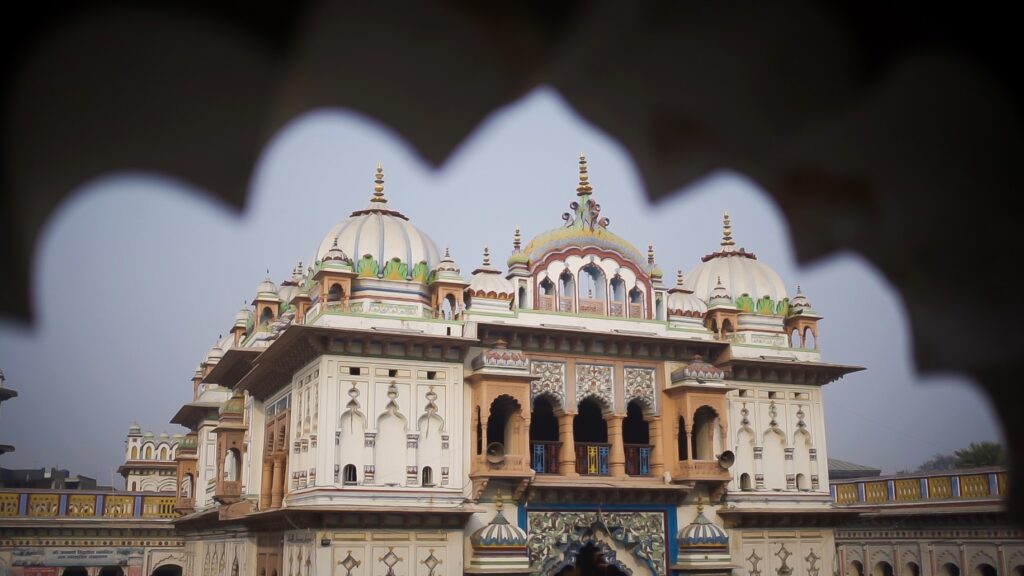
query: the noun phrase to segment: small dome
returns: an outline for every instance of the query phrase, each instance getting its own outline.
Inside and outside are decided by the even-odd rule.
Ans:
[[[708,309],[707,304],[693,293],[692,291],[685,288],[682,272],[681,270],[677,272],[677,283],[669,292],[667,300],[667,311],[670,316],[681,316],[704,317]]]
[[[245,327],[248,323],[252,313],[250,308],[246,307],[242,307],[236,314],[235,317],[235,321],[234,325],[237,327]]]
[[[154,433],[151,431],[147,431],[142,435],[146,438],[152,438],[154,437]]]
[[[734,307],[733,299],[729,292],[722,283],[721,278],[717,278],[717,283],[713,290],[710,293],[708,300],[709,306],[713,308],[719,306]]]
[[[171,438],[175,441],[179,442],[184,439],[185,435],[186,434],[180,433],[174,433]]]
[[[711,300],[720,280],[731,292],[732,296],[737,298],[747,295],[755,302],[767,296],[774,310],[787,298],[787,291],[781,277],[769,266],[757,260],[756,255],[741,248],[737,249],[731,234],[731,224],[727,212],[724,217],[723,236],[719,251],[702,257],[702,263],[688,272],[686,286],[711,306],[716,306]]]
[[[387,207],[388,200],[384,195],[384,178],[382,166],[378,164],[373,195],[369,207],[352,212],[349,217],[335,225],[322,240],[315,256],[317,262],[329,262],[328,257],[336,258],[339,254],[349,263],[355,262],[361,275],[394,280],[415,280],[426,283],[429,272],[440,262],[439,252],[433,240],[409,221],[408,217]],[[335,245],[339,251],[330,254]]]
[[[798,286],[796,295],[794,297],[789,303],[789,311],[791,315],[802,314],[813,314],[814,311],[809,300],[802,292],[800,286]]]
[[[330,263],[345,264],[351,265],[351,258],[337,245],[337,238],[335,238],[332,247],[327,252],[322,260],[324,264]]]
[[[444,255],[434,270],[436,279],[441,280],[463,280],[461,276],[461,271],[458,265],[451,257],[449,249],[446,248]]]
[[[216,343],[210,348],[206,357],[206,364],[214,364],[218,362],[223,357],[224,351],[221,347],[219,343],[219,337],[218,339],[218,343]]]
[[[268,277],[261,281],[257,288],[257,295],[256,299],[261,300],[279,301],[278,289],[277,285]]]
[[[489,251],[485,246],[482,266],[474,271],[468,290],[471,295],[476,297],[506,300],[512,300],[515,292],[515,286],[502,275],[500,271],[491,266]]]
[[[219,415],[241,415],[244,411],[244,398],[241,394],[235,393],[219,407],[218,412]]]
[[[700,547],[704,548],[711,547],[729,547],[729,537],[724,530],[707,519],[703,513],[703,506],[698,504],[698,513],[696,519],[682,530],[679,535],[679,547]]]
[[[129,428],[129,430],[128,434],[131,435],[140,435],[141,433],[141,428],[137,423],[133,423]]]
[[[502,510],[502,504],[499,498],[497,505],[497,511],[491,522],[474,532],[470,538],[471,544],[475,550],[494,548],[525,547],[527,542],[527,534],[520,528],[510,524],[504,516]]]

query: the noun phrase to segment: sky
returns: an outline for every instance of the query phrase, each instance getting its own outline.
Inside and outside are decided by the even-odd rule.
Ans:
[[[0,442],[16,445],[16,452],[0,457],[0,465],[8,468],[61,467],[123,487],[114,470],[123,462],[125,433],[133,421],[156,433],[185,431],[168,423],[181,404],[191,401],[191,375],[219,334],[229,332],[237,309],[249,303],[267,272],[277,283],[287,278],[299,260],[307,264],[331,226],[367,204],[377,161],[383,161],[389,206],[406,214],[442,248],[448,247],[467,280],[488,245],[496,263],[503,264],[511,250],[514,227],[521,226],[524,240],[562,224],[561,215],[575,198],[578,153],[586,151],[595,196],[614,231],[644,251],[650,241],[669,285],[678,269],[689,270],[720,243],[723,210],[730,211],[735,241],[780,273],[792,295],[798,283],[823,319],[818,326],[823,361],[867,367],[824,388],[828,456],[882,468],[887,473],[913,469],[936,453],[949,453],[974,441],[1001,440],[1002,434],[989,401],[966,378],[953,374],[922,376],[913,368],[906,315],[893,288],[864,258],[849,252],[803,267],[797,265],[780,208],[755,183],[734,172],[718,171],[653,206],[644,196],[639,172],[622,146],[578,116],[554,91],[541,88],[487,118],[440,169],[432,169],[390,128],[356,113],[323,109],[295,119],[268,142],[251,179],[248,204],[240,214],[210,200],[200,190],[167,176],[136,172],[112,174],[82,185],[51,217],[36,249],[31,283],[38,316],[31,328],[0,319],[0,367],[19,396],[0,407]]]

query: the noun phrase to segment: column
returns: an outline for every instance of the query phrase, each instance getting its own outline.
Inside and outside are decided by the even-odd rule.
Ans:
[[[259,506],[260,510],[265,510],[270,508],[271,504],[271,493],[273,484],[273,462],[264,458],[262,469],[262,477],[261,481]]]
[[[284,457],[281,455],[275,455],[273,462],[271,504],[271,508],[279,508],[282,503],[284,492],[285,475],[284,464]]]
[[[797,489],[794,470],[794,448],[790,447],[786,447],[784,450],[784,469],[786,481],[786,490],[795,490]]]
[[[607,424],[608,438],[611,445],[609,456],[609,474],[614,477],[625,478],[625,457],[622,433],[622,423],[625,416],[613,414],[607,416],[606,420]]]
[[[764,490],[765,488],[764,480],[763,447],[761,446],[755,446],[754,449],[755,490]]]
[[[573,429],[573,425],[575,414],[563,413],[558,417],[559,421],[559,438],[561,442],[561,446],[559,452],[559,472],[561,476],[577,477],[576,467],[575,446]]]
[[[651,475],[656,478],[662,478],[664,474],[665,468],[662,444],[662,421],[660,416],[655,416],[648,421],[649,427],[649,436],[652,444],[650,460],[650,465]]]

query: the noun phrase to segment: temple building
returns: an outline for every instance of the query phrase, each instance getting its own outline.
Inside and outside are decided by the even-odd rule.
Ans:
[[[486,248],[470,275],[386,197],[383,168],[378,166],[370,201],[326,232],[309,267],[297,266],[283,283],[264,280],[200,363],[192,379],[193,397],[172,419],[191,431],[176,444],[178,532],[185,540],[185,574],[547,574],[560,574],[599,564],[611,574],[727,573],[753,560],[760,571],[778,568],[812,576],[834,570],[836,510],[829,489],[821,387],[860,367],[823,362],[817,343],[820,316],[798,287],[793,293],[775,271],[735,241],[728,213],[715,249],[666,280],[651,245],[644,252],[611,230],[591,185],[586,159],[580,156],[578,186],[559,224],[525,242],[517,227],[506,269],[494,265]]]
[[[148,430],[145,434],[137,424],[132,424],[126,437],[125,462],[117,471],[125,478],[125,489],[132,492],[168,492],[175,493],[177,489],[177,472],[176,451],[184,436],[183,434],[170,435],[165,432],[156,435]]]

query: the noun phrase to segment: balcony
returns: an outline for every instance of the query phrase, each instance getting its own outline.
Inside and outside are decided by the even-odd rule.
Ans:
[[[531,467],[537,474],[558,474],[558,454],[561,444],[560,442],[531,442]]]
[[[532,475],[531,471],[526,465],[526,457],[522,455],[513,455],[507,454],[499,461],[491,461],[487,455],[474,455],[471,468],[471,476],[519,477]]]
[[[573,311],[573,299],[570,295],[570,297],[558,297],[558,311],[572,313]]]
[[[555,309],[555,297],[547,295],[538,295],[537,309],[541,310],[554,311]]]
[[[178,498],[174,510],[181,514],[187,514],[193,512],[195,509],[195,500],[192,498]]]
[[[599,299],[581,298],[579,302],[579,312],[584,314],[605,315],[605,301]]]
[[[642,304],[638,303],[631,303],[628,305],[629,317],[632,318],[643,318],[643,308]]]
[[[832,497],[837,506],[882,506],[944,501],[948,502],[960,500],[989,501],[1005,498],[1007,483],[1005,470],[992,468],[949,472],[895,476],[886,478],[832,481]]]
[[[578,474],[586,476],[605,476],[609,475],[608,463],[610,450],[611,445],[602,443],[575,443],[576,459],[576,470]]]
[[[628,444],[624,444],[625,456],[625,470],[627,475],[632,476],[650,476],[650,463],[651,445]]]
[[[232,503],[238,501],[241,497],[241,483],[238,481],[231,481],[223,480],[217,483],[216,490],[213,497],[219,502],[224,503]]]
[[[676,462],[671,465],[673,482],[688,481],[704,481],[729,482],[732,478],[731,474],[728,470],[721,467],[717,460],[685,460]]]

